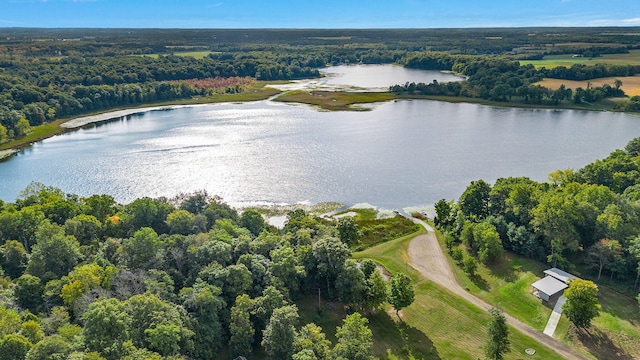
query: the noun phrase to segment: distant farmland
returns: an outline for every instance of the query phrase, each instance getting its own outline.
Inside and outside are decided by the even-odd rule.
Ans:
[[[633,96],[640,95],[640,75],[637,76],[625,77],[616,77],[600,78],[582,81],[577,81],[545,78],[543,81],[536,83],[540,85],[554,90],[559,88],[563,84],[568,88],[570,88],[574,90],[579,87],[584,88],[588,87],[589,82],[593,87],[597,87],[606,84],[613,86],[616,79],[622,80],[622,90],[629,96]]]
[[[627,54],[607,54],[600,57],[593,58],[581,57],[573,57],[573,55],[546,55],[543,60],[524,60],[520,61],[521,65],[533,64],[537,68],[545,67],[548,68],[553,68],[559,66],[564,66],[569,67],[574,64],[594,65],[599,64],[624,65],[640,65],[640,50],[632,50]]]

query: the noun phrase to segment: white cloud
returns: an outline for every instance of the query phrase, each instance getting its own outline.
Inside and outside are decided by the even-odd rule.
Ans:
[[[207,6],[208,8],[212,8],[221,6],[225,3],[222,2],[218,2],[220,3],[212,4]]]
[[[622,22],[628,25],[640,25],[640,17],[636,18],[624,19],[620,22]]]

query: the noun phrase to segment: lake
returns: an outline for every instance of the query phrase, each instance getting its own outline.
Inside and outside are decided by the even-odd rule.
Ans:
[[[20,191],[33,180],[84,196],[96,193],[110,194],[122,203],[144,196],[168,196],[202,189],[221,196],[229,203],[236,206],[259,204],[336,201],[349,205],[366,202],[386,209],[427,206],[442,198],[456,199],[472,180],[483,179],[492,183],[499,177],[526,176],[539,181],[546,181],[548,173],[558,169],[579,168],[624,146],[631,139],[640,135],[640,117],[620,113],[499,108],[478,105],[417,100],[389,102],[377,105],[367,112],[327,112],[303,105],[292,105],[266,101],[238,104],[205,105],[132,115],[102,124],[93,125],[37,143],[0,165],[0,199],[14,201]]]

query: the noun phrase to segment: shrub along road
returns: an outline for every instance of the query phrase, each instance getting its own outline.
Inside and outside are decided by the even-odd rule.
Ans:
[[[421,220],[413,219],[413,221],[423,226],[428,232],[428,233],[417,236],[409,244],[408,252],[410,264],[424,276],[428,279],[446,288],[454,294],[463,298],[469,302],[485,310],[491,309],[491,305],[464,290],[457,282],[448,261],[439,244],[433,228]],[[505,313],[508,324],[542,344],[548,347],[567,359],[587,359],[586,357],[567,345],[553,338],[548,336],[513,317]]]

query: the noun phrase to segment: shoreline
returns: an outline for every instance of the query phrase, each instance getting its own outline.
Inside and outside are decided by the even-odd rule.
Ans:
[[[185,107],[191,107],[207,105],[209,103],[204,103],[200,104],[180,105],[151,106],[151,107],[134,108],[112,111],[99,114],[80,117],[71,119],[60,124],[61,127],[65,129],[76,129],[90,124],[102,122],[122,117],[156,111],[172,110]]]

